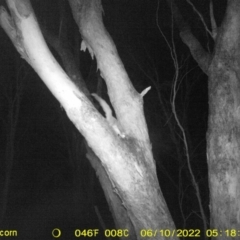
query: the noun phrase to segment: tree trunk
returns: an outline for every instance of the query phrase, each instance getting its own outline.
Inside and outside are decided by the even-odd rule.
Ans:
[[[107,112],[108,120],[102,117],[82,91],[71,80],[56,61],[50,52],[43,38],[29,1],[25,0],[7,0],[8,6],[12,14],[12,19],[3,7],[0,11],[1,24],[4,29],[23,58],[31,65],[66,111],[67,115],[84,137],[89,145],[100,160],[111,183],[111,190],[118,196],[120,200],[113,210],[116,217],[121,218],[118,214],[118,208],[125,208],[135,231],[129,233],[128,239],[142,239],[142,236],[147,236],[152,239],[177,239],[173,231],[175,228],[158,183],[155,162],[153,158],[147,128],[143,111],[143,97],[146,91],[139,94],[133,87],[118,55],[115,45],[104,27],[102,21],[102,7],[99,0],[70,1],[74,17],[78,25],[83,38],[82,49],[88,48],[91,55],[96,57],[101,74],[106,82],[110,99],[118,119],[115,119]],[[171,237],[161,233],[158,229],[169,229]],[[146,233],[145,229],[154,229]]]
[[[213,14],[213,10],[209,13],[211,14],[212,33],[207,29],[215,42],[214,50],[212,55],[206,52],[199,42],[190,31],[190,27],[184,21],[177,8],[173,0],[168,0],[172,7],[173,13],[178,25],[183,42],[188,46],[194,59],[198,62],[199,66],[209,77],[209,116],[207,140],[207,157],[209,170],[211,229],[218,229],[218,239],[229,239],[229,237],[239,237],[240,215],[240,120],[240,1],[236,0],[229,0],[224,20],[217,31]]]
[[[231,0],[228,4],[226,15],[218,34],[215,49],[215,53],[209,69],[209,119],[208,142],[208,156],[210,195],[211,228],[215,228],[221,230],[225,230],[226,237],[237,237],[231,229],[239,230],[240,222],[240,131],[240,2],[236,0]]]

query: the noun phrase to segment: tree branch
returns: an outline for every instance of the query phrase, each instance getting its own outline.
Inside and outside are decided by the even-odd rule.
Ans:
[[[97,61],[98,67],[106,83],[110,100],[116,114],[117,119],[126,134],[138,140],[144,141],[148,146],[149,142],[149,138],[143,110],[143,99],[141,95],[137,93],[132,84],[121,60],[119,57],[115,44],[104,26],[102,20],[102,8],[100,0],[82,0],[84,1],[68,0],[72,9],[74,18],[80,30],[83,40],[82,49],[88,49],[92,57],[95,56]]]
[[[217,31],[218,31],[216,22],[214,16],[213,4],[212,0],[210,0],[210,17],[212,32],[212,36],[215,42],[217,35]]]
[[[188,46],[193,57],[198,64],[202,71],[208,75],[208,69],[212,59],[212,55],[205,51],[200,43],[195,37],[192,33],[189,26],[185,21],[182,16],[175,3],[174,0],[167,0],[167,2],[172,11],[173,16],[175,20],[176,25],[177,25],[180,32],[180,36],[181,36],[183,42]]]

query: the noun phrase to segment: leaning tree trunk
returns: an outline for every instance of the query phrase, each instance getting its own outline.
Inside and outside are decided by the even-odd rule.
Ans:
[[[173,0],[168,0],[179,28],[181,37],[183,41],[189,48],[194,59],[198,62],[199,66],[209,77],[209,115],[207,141],[207,156],[209,171],[210,205],[211,221],[210,225],[211,229],[218,229],[216,239],[229,239],[229,237],[239,237],[240,215],[240,0],[228,0],[227,8],[224,20],[218,30],[215,22],[211,4],[210,9],[211,26],[212,32],[206,29],[211,35],[215,43],[213,54],[205,52],[199,41],[194,36],[191,32],[189,27],[180,14]]]
[[[77,87],[56,61],[50,52],[43,38],[32,9],[29,0],[6,0],[13,17],[10,17],[5,9],[1,7],[0,16],[2,26],[23,58],[31,65],[66,111],[69,118],[85,138],[88,144],[100,160],[111,183],[112,190],[120,198],[118,205],[113,210],[117,218],[122,218],[116,214],[119,207],[126,209],[128,217],[134,228],[134,232],[130,232],[129,239],[141,239],[141,233],[152,239],[177,239],[174,234],[174,226],[158,183],[155,163],[153,157],[143,110],[143,97],[147,90],[140,94],[136,92],[129,79],[112,40],[102,24],[102,8],[99,0],[92,0],[70,1],[74,16],[83,38],[82,49],[87,48],[92,56],[96,57],[98,67],[107,85],[110,100],[116,113],[117,119],[113,118],[106,103],[102,103],[108,119],[102,117],[82,90]],[[170,236],[157,231],[157,229],[169,229]],[[145,232],[144,229],[154,229],[156,232]]]
[[[103,191],[113,217],[116,228],[128,229],[130,232],[134,232],[132,223],[128,217],[127,212],[120,200],[117,194],[112,191],[112,185],[110,180],[107,174],[100,161],[88,145],[84,144],[87,152],[86,156],[89,160],[91,165],[95,171],[101,185],[104,186]],[[78,67],[75,61],[74,62],[74,57],[70,50],[69,42],[68,44],[67,39],[67,32],[63,32],[66,27],[62,27],[62,34],[60,41],[59,36],[56,36],[41,26],[42,31],[49,44],[53,47],[58,54],[61,60],[66,72],[71,79],[84,94],[91,100],[90,94],[85,83]],[[61,11],[61,14],[66,14],[66,11]],[[79,161],[79,159],[74,159],[74,161]],[[81,173],[77,172],[75,173],[78,175]],[[61,18],[65,18],[62,15]],[[81,146],[75,146],[78,148]],[[81,176],[75,176],[78,178]],[[75,194],[81,194],[81,192]],[[103,226],[103,229],[107,228]],[[72,143],[75,145],[77,143]]]

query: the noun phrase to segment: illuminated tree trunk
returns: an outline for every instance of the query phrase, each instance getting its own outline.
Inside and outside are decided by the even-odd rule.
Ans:
[[[92,57],[96,57],[99,70],[106,83],[110,100],[115,111],[117,120],[113,122],[106,119],[96,110],[89,99],[67,75],[56,61],[49,50],[43,38],[29,1],[25,0],[6,0],[12,15],[11,18],[3,7],[0,12],[1,25],[4,29],[23,58],[31,65],[66,111],[69,118],[85,138],[89,146],[100,160],[111,186],[108,190],[114,193],[119,200],[118,202],[109,200],[111,204],[111,208],[117,227],[124,229],[130,226],[125,223],[133,225],[127,239],[142,239],[140,230],[151,229],[165,229],[174,230],[174,225],[159,186],[147,128],[143,111],[143,97],[147,90],[145,90],[140,94],[135,90],[130,81],[111,38],[102,23],[102,8],[100,0],[69,1],[76,21],[79,27],[83,40],[81,49],[88,49]],[[159,232],[148,233],[150,239],[178,239],[174,237],[166,237]],[[129,220],[127,222],[123,221],[127,216]],[[102,187],[106,188],[103,180]],[[123,219],[121,213],[125,213]]]

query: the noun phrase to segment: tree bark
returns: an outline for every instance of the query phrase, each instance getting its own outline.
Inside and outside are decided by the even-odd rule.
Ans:
[[[137,93],[130,81],[122,63],[118,56],[115,45],[104,27],[102,21],[102,9],[100,1],[94,0],[70,1],[74,16],[83,38],[82,48],[88,48],[92,56],[96,56],[97,62],[102,75],[106,82],[110,99],[116,113],[118,123],[124,136],[117,134],[109,122],[102,117],[82,91],[70,79],[53,57],[48,48],[43,38],[32,9],[29,0],[7,0],[12,16],[11,18],[3,7],[0,11],[0,17],[2,26],[23,58],[31,65],[66,111],[67,115],[81,133],[100,160],[112,185],[112,189],[118,196],[122,207],[126,209],[130,220],[134,227],[135,232],[130,232],[129,239],[141,239],[141,233],[146,229],[155,229],[147,235],[153,239],[177,239],[175,233],[171,232],[172,237],[163,236],[157,229],[168,229],[173,232],[175,227],[160,189],[156,173],[156,168],[152,153],[146,124],[143,111],[143,96],[145,92],[141,94]]]
[[[240,132],[240,30],[240,2],[236,0],[229,0],[225,18],[219,31],[216,43],[214,56],[209,69],[209,119],[208,142],[208,150],[207,148],[208,157],[210,192],[210,197],[211,227],[221,230],[239,229],[240,223]]]
[[[230,237],[236,237],[240,226],[240,131],[240,2],[237,0],[229,0],[224,20],[216,33],[216,25],[214,28],[214,35],[215,44],[213,54],[210,55],[204,51],[201,45],[192,34],[189,27],[184,22],[181,17],[175,18],[182,24],[178,24],[181,36],[183,41],[189,48],[194,58],[198,63],[200,68],[209,76],[209,116],[207,140],[207,158],[208,162],[210,197],[211,229],[217,229],[222,232],[222,237],[218,236],[217,239],[227,239]],[[177,15],[180,14],[176,8],[172,0],[167,0],[174,6],[173,14]]]

